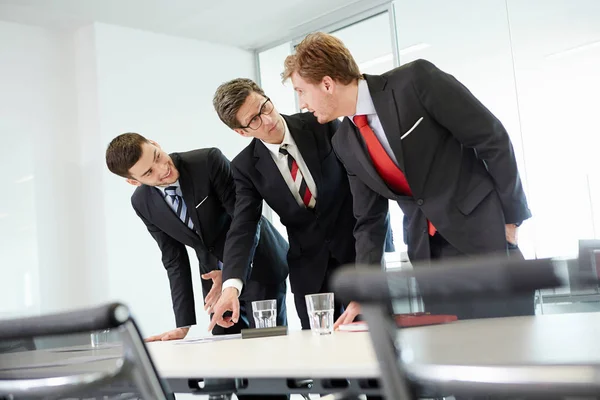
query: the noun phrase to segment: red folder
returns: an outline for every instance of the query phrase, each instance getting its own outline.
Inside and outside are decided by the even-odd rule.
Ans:
[[[457,320],[456,315],[434,315],[423,312],[416,312],[418,313],[400,314],[394,316],[397,326],[402,328],[420,326],[442,324],[452,322]],[[369,330],[365,321],[358,321],[348,324],[344,324],[339,327],[339,331],[356,332],[364,332]]]
[[[452,322],[457,320],[457,317],[454,315],[433,315],[428,313],[422,312],[416,312],[418,313],[403,314],[395,315],[395,319],[397,326],[402,327],[408,327],[421,326],[441,324]]]

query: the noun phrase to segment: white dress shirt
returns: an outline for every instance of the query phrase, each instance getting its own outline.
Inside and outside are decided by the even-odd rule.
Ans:
[[[163,197],[169,206],[173,209],[175,209],[171,197],[166,195],[165,190],[166,188],[174,186],[178,189],[176,189],[176,194],[183,198],[183,196],[180,185],[179,181],[178,180],[173,183],[165,186],[155,186],[155,188],[159,190],[162,194]]]
[[[386,152],[397,166],[399,166],[396,158],[392,150],[374,106],[366,80],[360,79],[358,83],[358,92],[356,110],[356,115],[366,115],[369,125]],[[353,122],[353,116],[349,116],[350,120]]]
[[[279,149],[286,144],[286,149],[291,156],[295,159],[299,169],[303,176],[305,181],[315,200],[317,200],[317,190],[315,182],[294,140],[284,119],[282,118],[284,129],[284,137],[281,144],[273,144],[262,142],[269,151],[273,159],[292,194],[300,207],[305,207],[304,203],[296,186],[292,178],[288,165],[287,157],[279,152]],[[242,280],[235,278],[231,278],[224,282],[222,286],[223,290],[229,287],[235,287],[238,291],[238,297],[241,292],[243,285]]]
[[[290,155],[295,159],[299,169],[303,176],[305,181],[315,200],[317,200],[317,190],[315,182],[293,138],[285,121],[282,119],[284,127],[284,137],[281,144],[271,144],[263,142],[264,144],[270,152],[273,159],[280,171],[287,185],[300,207],[305,207],[304,203],[297,187],[293,180],[288,164],[287,156],[280,153],[279,149],[284,146]]]

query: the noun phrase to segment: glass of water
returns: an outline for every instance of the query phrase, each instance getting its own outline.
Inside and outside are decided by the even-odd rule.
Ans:
[[[110,330],[100,330],[102,331],[97,331],[91,332],[90,337],[90,343],[92,347],[99,347],[108,344],[109,340],[109,338]]]
[[[316,335],[333,334],[334,316],[334,293],[322,293],[320,294],[313,294],[305,296],[306,303],[311,330]]]
[[[256,301],[252,302],[252,307],[253,315],[255,322],[256,328],[263,328],[276,327],[277,305],[276,300],[264,300],[262,301]]]

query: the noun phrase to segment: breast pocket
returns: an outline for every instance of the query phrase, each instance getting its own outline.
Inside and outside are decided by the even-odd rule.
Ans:
[[[206,196],[198,202],[199,203],[195,205],[195,208],[198,209],[205,203],[208,198],[208,195]]]
[[[425,117],[421,117],[412,125],[413,126],[401,135],[401,140],[404,140],[409,137],[422,122],[424,118]]]

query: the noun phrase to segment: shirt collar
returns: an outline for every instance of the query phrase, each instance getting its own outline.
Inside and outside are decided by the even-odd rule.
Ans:
[[[356,109],[356,114],[349,117],[352,122],[355,115],[375,115],[376,111],[369,90],[368,85],[365,79],[359,79],[358,84],[358,91]]]
[[[282,116],[282,120],[284,128],[284,135],[283,140],[281,144],[275,144],[267,143],[261,140],[261,141],[267,148],[271,153],[278,157],[283,155],[279,151],[280,148],[285,145],[295,145],[295,142],[290,132],[287,124],[284,118]]]
[[[174,186],[177,187],[176,193],[181,196],[181,190],[179,181],[178,180],[173,183],[165,186],[155,186],[155,188],[156,188],[162,192],[163,196],[165,195],[165,189],[168,187]]]

